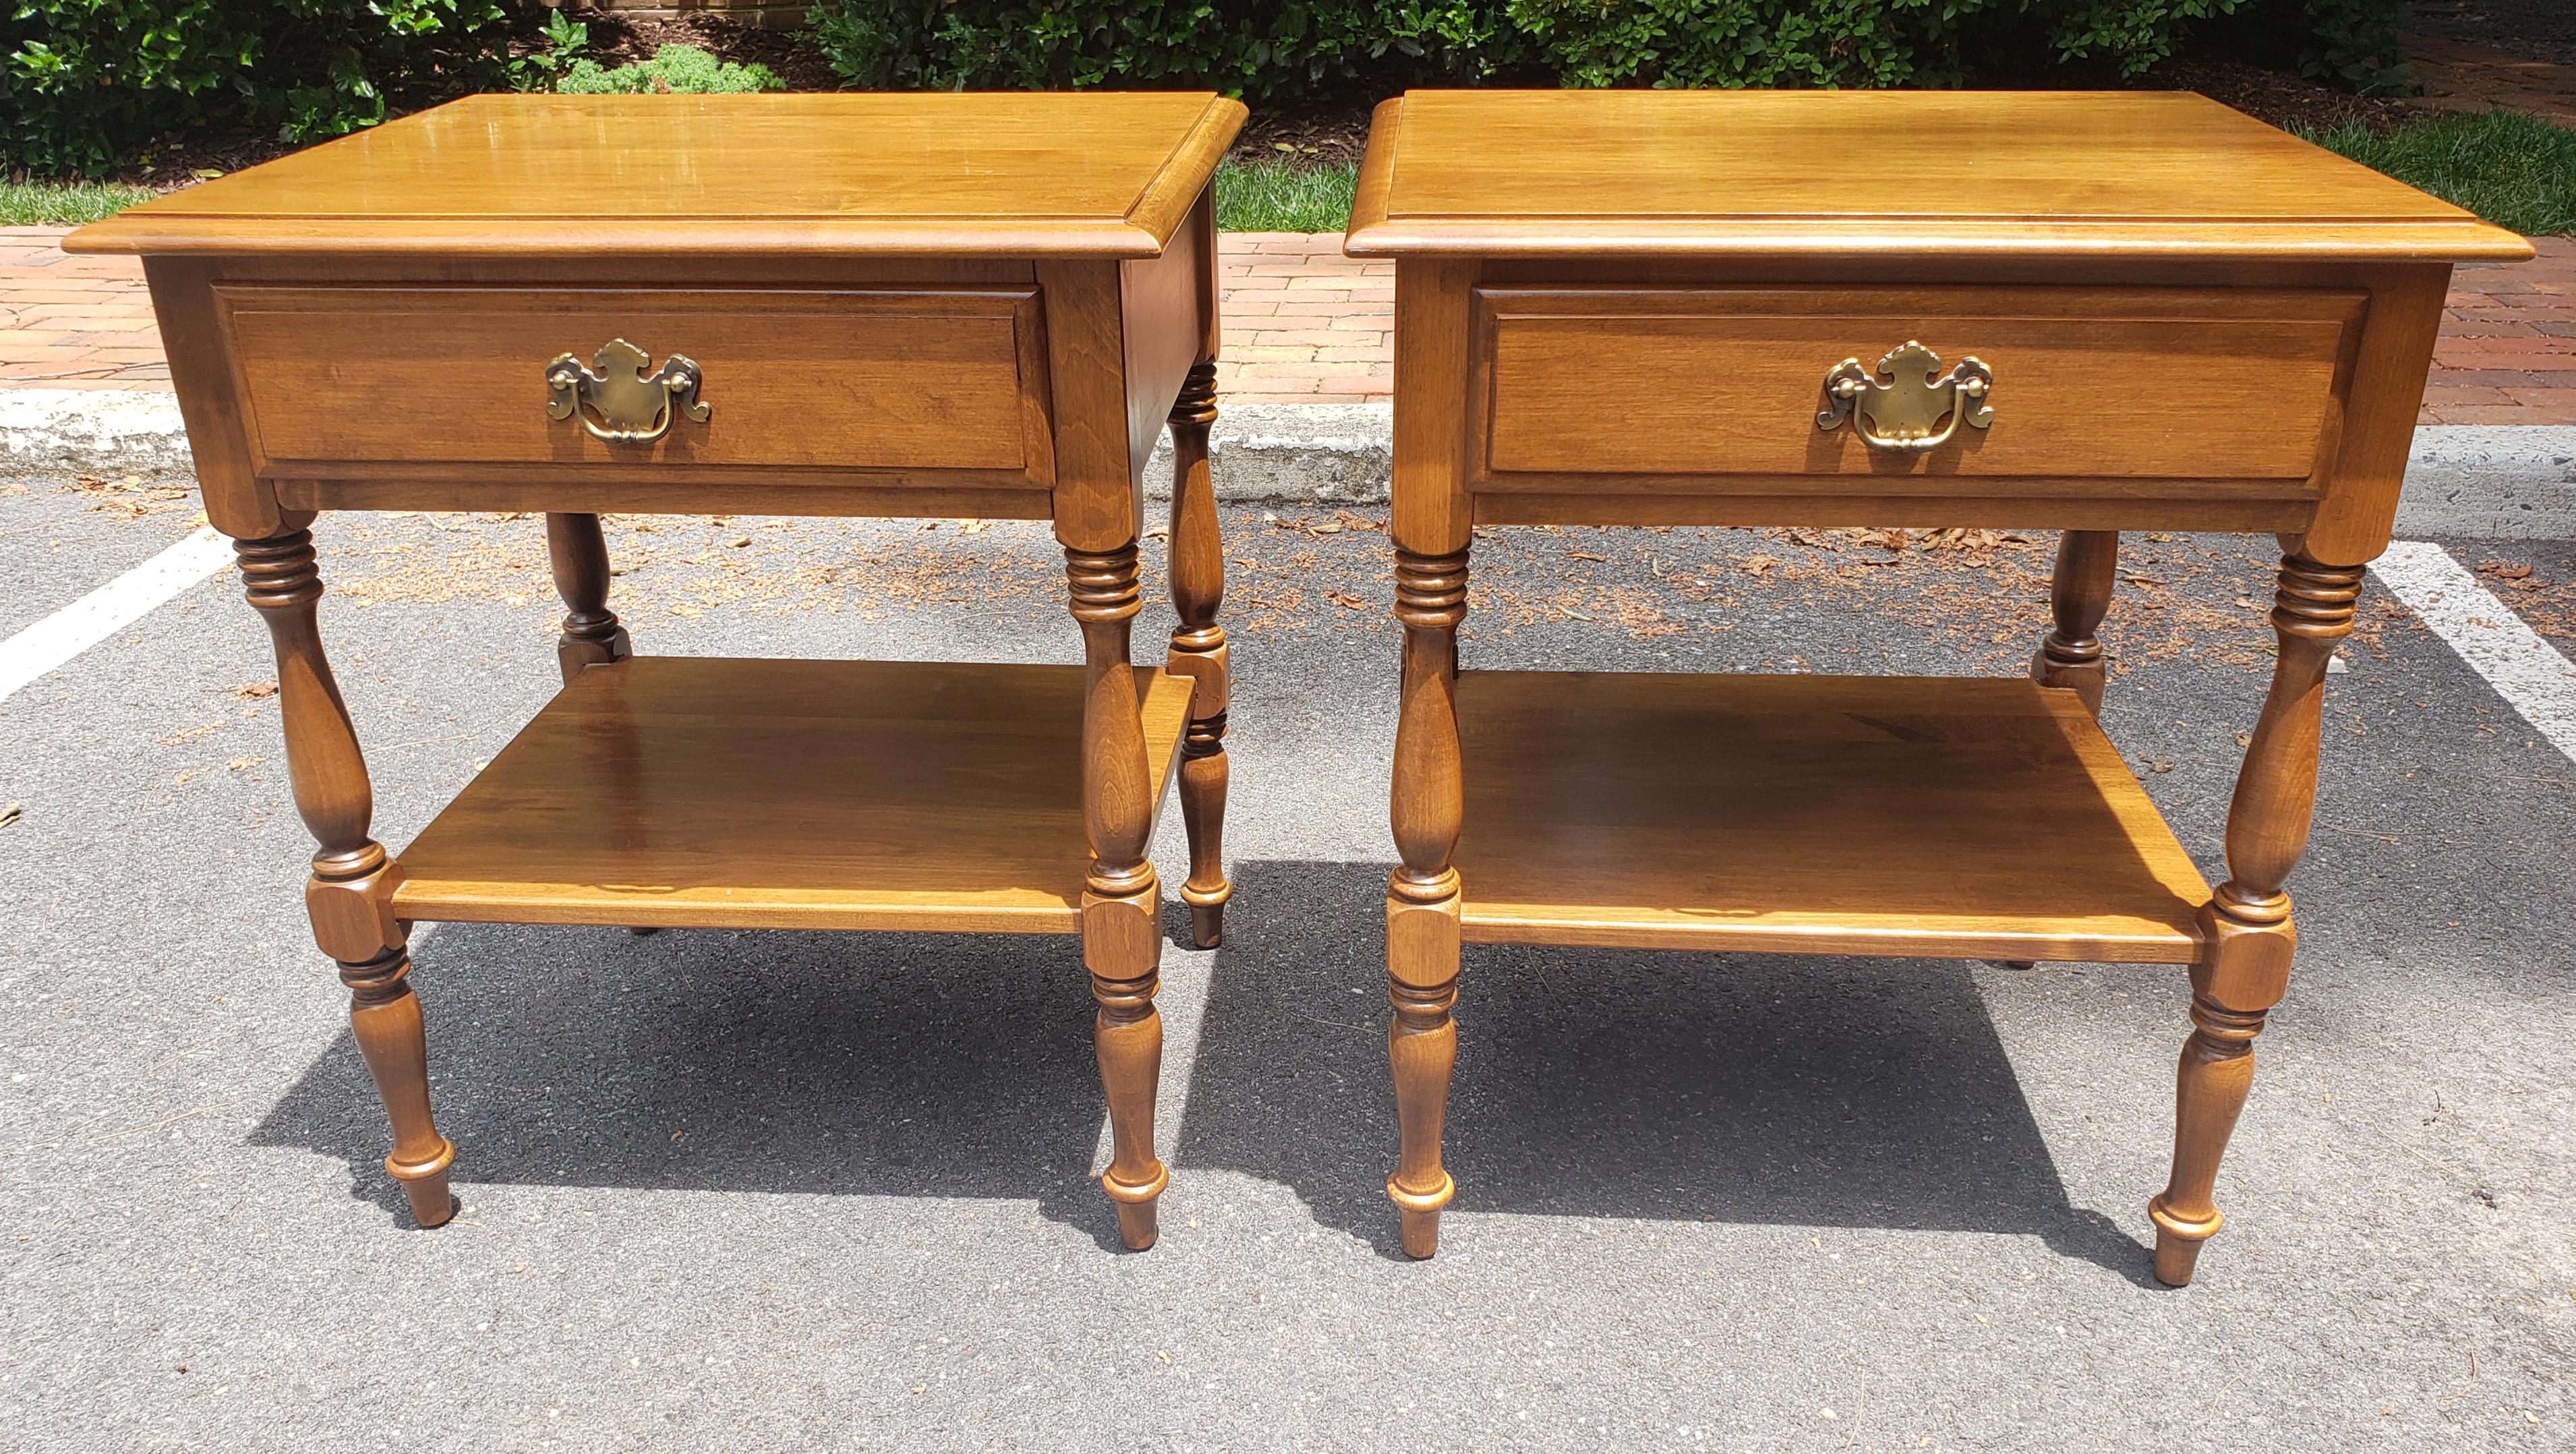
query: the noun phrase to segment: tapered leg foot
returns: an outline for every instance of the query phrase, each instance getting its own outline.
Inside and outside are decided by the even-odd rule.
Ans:
[[[1130,1251],[1149,1251],[1158,1241],[1158,1201],[1120,1202],[1117,1206],[1117,1217],[1121,1244]]]
[[[2167,1187],[2150,1202],[2149,1216],[2157,1228],[2155,1271],[2159,1281],[2177,1287],[2189,1284],[2201,1246],[2220,1229],[2223,1220],[2213,1201],[2220,1162],[2250,1091],[2254,1062],[2251,1045],[2266,1023],[2263,1011],[2232,1011],[2197,995],[2190,1009],[2195,1028],[2182,1050],[2177,1071],[2177,1121],[2172,1173]]]
[[[378,1089],[395,1142],[384,1163],[386,1171],[403,1185],[417,1223],[426,1229],[446,1223],[455,1213],[447,1176],[456,1148],[434,1127],[427,1081],[425,1031],[418,998],[408,983],[408,953],[398,947],[365,964],[341,964],[341,978],[351,991],[350,1019],[353,1035]]]
[[[1419,1260],[1426,1260],[1435,1256],[1438,1248],[1441,1212],[1437,1210],[1417,1211],[1399,1209],[1401,1247],[1406,1256]]]
[[[1158,977],[1149,969],[1139,980],[1113,981],[1094,975],[1096,1052],[1111,1124],[1113,1157],[1100,1182],[1116,1207],[1122,1244],[1133,1251],[1149,1250],[1158,1238],[1156,1204],[1169,1183],[1169,1171],[1154,1153],[1154,1109],[1163,1041],[1161,1020],[1151,1004]]]
[[[1223,903],[1205,905],[1190,905],[1190,916],[1194,946],[1201,950],[1217,948],[1221,944],[1223,928]]]
[[[416,1225],[423,1229],[431,1229],[443,1225],[455,1215],[457,1205],[450,1188],[447,1171],[443,1170],[415,1179],[403,1179],[403,1185]]]
[[[2205,1232],[2195,1236],[2186,1236],[2159,1223],[2153,1261],[2153,1272],[2159,1283],[2178,1288],[2188,1286],[2193,1278],[2199,1253],[2209,1234]],[[2214,1222],[2209,1231],[2215,1232]]]
[[[1454,1196],[1454,1182],[1442,1163],[1442,1137],[1447,1096],[1456,1054],[1457,1034],[1451,1009],[1456,997],[1455,976],[1436,986],[1418,987],[1390,978],[1390,993],[1394,1006],[1389,1033],[1389,1050],[1399,1122],[1399,1162],[1387,1185],[1387,1194],[1399,1211],[1402,1250],[1413,1258],[1429,1258],[1437,1252],[1440,1212]],[[1418,926],[1397,920],[1398,934]],[[1439,911],[1406,910],[1417,915]]]

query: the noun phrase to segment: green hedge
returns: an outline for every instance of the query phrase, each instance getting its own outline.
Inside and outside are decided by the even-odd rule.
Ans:
[[[2386,88],[2402,75],[2392,26],[2403,0],[997,0],[818,0],[812,16],[816,42],[837,73],[872,88],[1009,88],[1208,85],[1270,102],[1311,98],[1341,83],[1466,83],[1507,80],[1587,86],[1879,86],[1958,83],[1971,61],[1990,66],[2021,58],[2134,76],[2196,38],[2220,38],[2357,89]]]
[[[2133,75],[2190,40],[2216,38],[2362,90],[2390,82],[2396,61],[2391,22],[2402,0],[818,0],[812,37],[836,70],[855,84],[878,88],[1212,86],[1266,102],[1348,94],[1349,88],[1510,80],[1533,84],[1706,86],[1955,84],[1970,72],[2025,57]],[[92,175],[134,164],[183,137],[255,132],[300,142],[337,135],[463,91],[510,86],[512,20],[499,0],[0,0],[0,168]]]
[[[0,0],[0,166],[56,173],[95,173],[129,165],[179,137],[252,131],[302,141],[338,135],[383,120],[390,109],[504,82],[506,18],[499,0]]]

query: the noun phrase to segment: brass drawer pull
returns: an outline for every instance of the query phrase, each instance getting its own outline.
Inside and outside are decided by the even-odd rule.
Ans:
[[[710,407],[696,398],[701,381],[699,366],[684,356],[672,354],[657,372],[645,374],[651,355],[620,337],[599,348],[588,368],[567,352],[548,363],[543,373],[549,394],[546,410],[551,419],[577,418],[586,432],[601,440],[621,443],[654,441],[669,431],[676,409],[701,424],[709,418]]]
[[[1855,356],[1830,369],[1823,386],[1828,405],[1815,416],[1818,430],[1831,431],[1848,417],[1860,438],[1872,449],[1905,452],[1928,452],[1951,440],[1961,421],[1981,430],[1990,426],[1993,411],[1984,402],[1993,384],[1992,370],[1971,355],[1944,374],[1938,354],[1911,339],[1879,360],[1875,373],[1891,380],[1882,384]],[[1950,421],[1934,432],[1944,414]]]

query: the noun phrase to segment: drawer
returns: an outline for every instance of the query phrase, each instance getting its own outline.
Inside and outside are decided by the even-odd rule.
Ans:
[[[264,475],[414,477],[452,467],[572,466],[602,473],[723,475],[727,470],[860,472],[1045,487],[1053,481],[1051,434],[1038,294],[1034,288],[581,290],[568,288],[219,285],[214,289],[238,377],[254,459]],[[548,366],[567,353],[587,367],[617,338],[641,348],[648,378],[676,354],[697,365],[703,421],[676,407],[662,435],[647,442],[602,440],[583,425],[648,418],[665,391],[638,383],[630,361],[622,394],[600,390],[622,413],[606,418],[594,397],[563,418],[551,417]],[[603,380],[620,374],[613,357],[598,365]]]
[[[2366,298],[2360,291],[2145,288],[1493,288],[1476,290],[1471,385],[1472,489],[1561,491],[1576,477],[1623,492],[1688,491],[1797,493],[1798,479],[1871,474],[1873,492],[1972,495],[2059,493],[2073,479],[2181,482],[2183,494],[2274,498],[2315,493],[2336,439]],[[1888,353],[1917,339],[1937,356],[1942,373],[1971,357],[1991,371],[1987,427],[1956,427],[1938,447],[1917,451],[1872,447],[1849,418],[1820,429],[1829,372],[1851,357],[1873,373]]]

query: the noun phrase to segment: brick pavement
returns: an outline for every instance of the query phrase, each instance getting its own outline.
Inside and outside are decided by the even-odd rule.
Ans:
[[[2456,268],[2419,423],[2458,425],[2576,425],[2576,238],[2536,239],[2539,257],[2520,265],[2472,264]]]
[[[0,227],[0,387],[166,389],[171,386],[138,261],[123,257],[72,257],[55,245],[65,229],[46,227]]]
[[[1226,234],[1221,247],[1225,357],[1220,373],[1221,399],[1238,403],[1354,403],[1387,399],[1391,391],[1392,268],[1343,258],[1336,234]],[[2539,259],[2518,266],[2472,265],[2458,269],[2420,422],[2435,424],[2576,424],[2576,238],[2541,239]],[[138,267],[130,258],[69,258],[55,246],[59,228],[0,228],[0,386],[168,389],[169,385]]]
[[[1238,233],[1220,238],[1222,353],[1219,379],[1220,399],[1250,403],[1354,403],[1388,398],[1392,387],[1393,265],[1388,260],[1357,261],[1340,254],[1340,234]]]
[[[2412,35],[2403,39],[2411,76],[2424,92],[2415,103],[2428,109],[2481,112],[2500,107],[2529,112],[2564,125],[2576,126],[2576,67],[2446,38]]]

